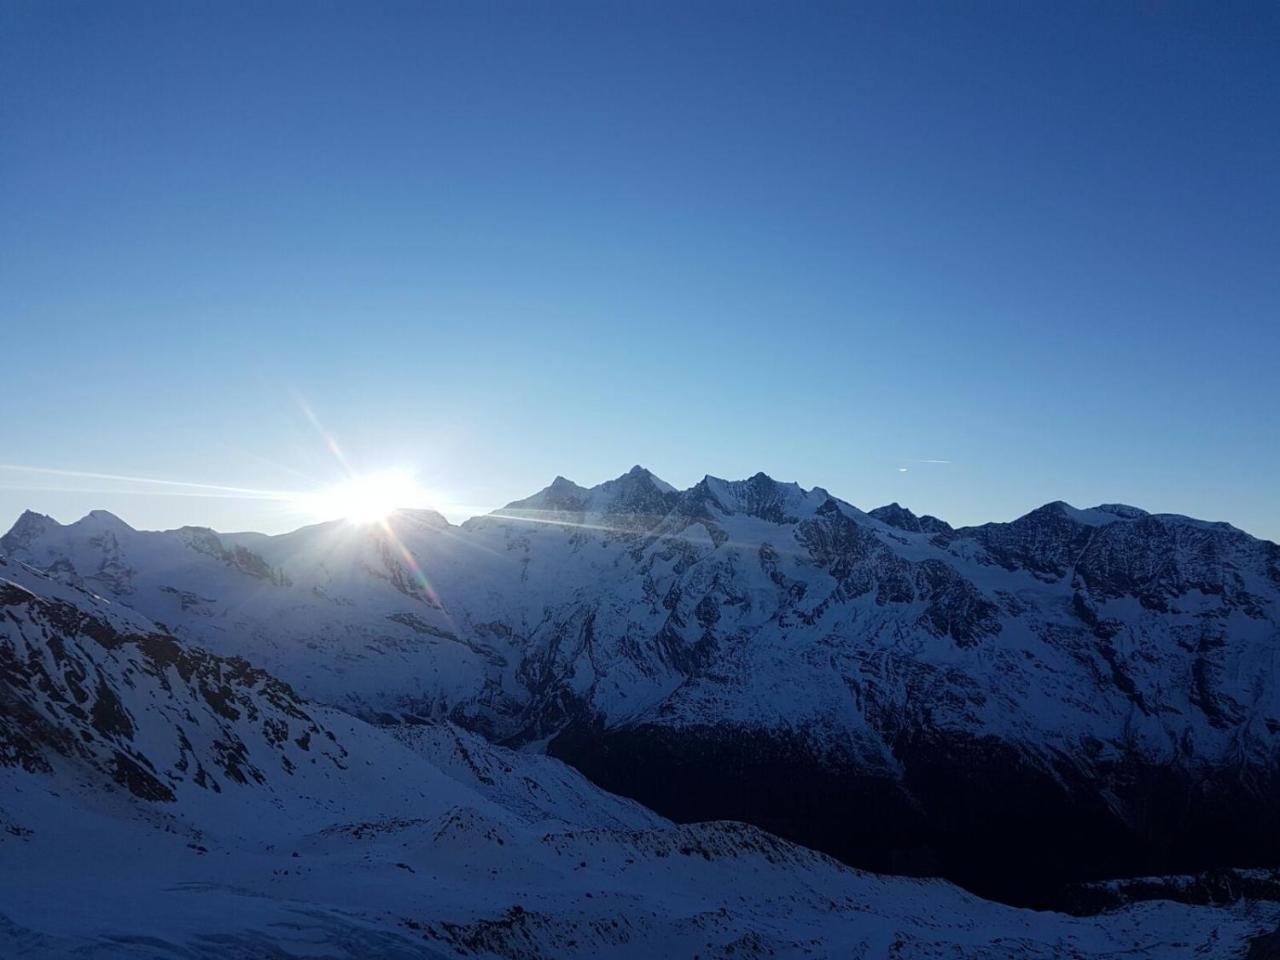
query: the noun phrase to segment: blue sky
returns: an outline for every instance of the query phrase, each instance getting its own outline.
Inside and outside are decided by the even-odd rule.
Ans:
[[[866,509],[892,499],[959,524],[1011,518],[1047,500],[1120,501],[1226,521],[1280,541],[1280,6],[1242,3],[696,4],[0,3],[0,324],[5,344],[0,452],[0,528],[27,506],[66,520],[104,506],[137,526],[283,530],[299,521],[278,503],[187,488],[17,470],[18,465],[276,491],[314,489],[343,475],[321,434],[335,436],[355,471],[412,468],[455,517],[532,493],[559,473],[589,485],[642,463],[676,485],[758,472],[825,488]]]

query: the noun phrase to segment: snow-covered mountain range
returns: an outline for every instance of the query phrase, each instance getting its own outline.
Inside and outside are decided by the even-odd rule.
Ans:
[[[1264,901],[1195,907],[1168,901],[1134,903],[1097,918],[1038,913],[989,903],[944,882],[869,875],[740,823],[716,822],[677,826],[633,802],[607,794],[551,757],[504,749],[444,722],[376,726],[311,701],[255,666],[199,649],[117,602],[0,557],[0,955],[17,960],[225,958],[561,958],[972,957],[995,958],[1244,956],[1280,924],[1280,904]]]
[[[864,512],[826,493],[757,476],[737,482],[710,477],[680,492],[640,467],[591,489],[560,478],[533,496],[455,527],[431,511],[401,511],[383,525],[322,524],[279,536],[221,534],[198,528],[143,533],[100,511],[67,526],[28,512],[0,541],[0,553],[146,617],[185,645],[248,660],[307,697],[377,724],[446,719],[495,741],[564,758],[602,785],[682,821],[729,818],[751,822],[860,866],[944,876],[1018,903],[1047,901],[1062,881],[1280,863],[1280,693],[1274,675],[1280,640],[1280,547],[1226,525],[1110,504],[1083,510],[1055,501],[1013,522],[958,529],[895,504]]]

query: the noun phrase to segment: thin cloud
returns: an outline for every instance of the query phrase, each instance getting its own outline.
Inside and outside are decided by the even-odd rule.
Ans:
[[[180,491],[191,496],[201,496],[269,500],[286,500],[296,498],[296,493],[276,490],[267,490],[212,484],[89,471],[82,471],[22,464],[0,463],[0,471],[27,474],[45,475],[64,478],[107,481],[114,483],[142,486],[142,490],[119,489],[112,492],[158,492],[157,488],[171,492]],[[45,489],[44,482],[24,487],[33,490]],[[6,481],[5,485],[17,488],[17,483]]]

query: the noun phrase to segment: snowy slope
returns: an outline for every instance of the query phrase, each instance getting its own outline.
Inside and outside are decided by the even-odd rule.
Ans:
[[[384,702],[430,710],[445,694],[454,699],[483,689],[497,659],[488,646],[461,635],[428,586],[384,533],[334,523],[301,529],[283,538],[218,534],[203,528],[185,528],[160,534],[136,532],[110,514],[98,511],[66,527],[27,513],[3,539],[0,549],[143,612],[181,637],[195,639],[221,654],[246,655],[311,695],[331,703],[358,708]],[[413,513],[396,518],[407,539],[439,540],[453,546],[446,526],[433,524],[436,515]]]
[[[273,538],[195,530],[141,533],[102,513],[67,526],[28,513],[0,543],[9,554],[108,595],[218,653],[246,656],[315,698],[375,719],[448,718],[493,738],[545,746],[603,783],[681,819],[745,818],[863,865],[947,874],[992,891],[1001,878],[1038,870],[1052,881],[1280,861],[1280,691],[1274,677],[1280,634],[1280,548],[1228,526],[1111,504],[1083,510],[1056,501],[1011,523],[960,529],[893,505],[866,513],[829,495],[758,475],[742,482],[711,478],[678,492],[640,467],[591,489],[560,478],[532,497],[458,527],[425,510],[396,515],[386,528],[328,524]]]
[[[945,883],[872,876],[739,823],[673,825],[630,803],[604,794],[550,758],[511,753],[452,728],[418,724],[385,731],[308,701],[257,668],[191,648],[120,605],[7,560],[0,566],[0,955],[16,958],[261,957],[391,958],[786,957],[1182,957],[1243,955],[1250,941],[1280,924],[1280,906],[1264,902],[1215,908],[1144,902],[1095,919],[1031,912],[990,904]]]

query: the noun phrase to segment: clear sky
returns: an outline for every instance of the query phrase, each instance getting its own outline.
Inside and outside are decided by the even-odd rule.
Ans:
[[[14,465],[275,491],[311,490],[343,476],[322,435],[336,437],[354,471],[411,468],[455,518],[533,493],[557,474],[594,484],[641,462],[675,485],[758,472],[825,488],[866,509],[893,499],[959,524],[1011,518],[1049,500],[1119,501],[1225,521],[1280,541],[1280,6],[1269,3],[411,3],[0,2],[0,529],[27,506],[67,521],[100,506],[139,526],[282,530],[300,521],[279,502],[221,491],[19,470]]]

